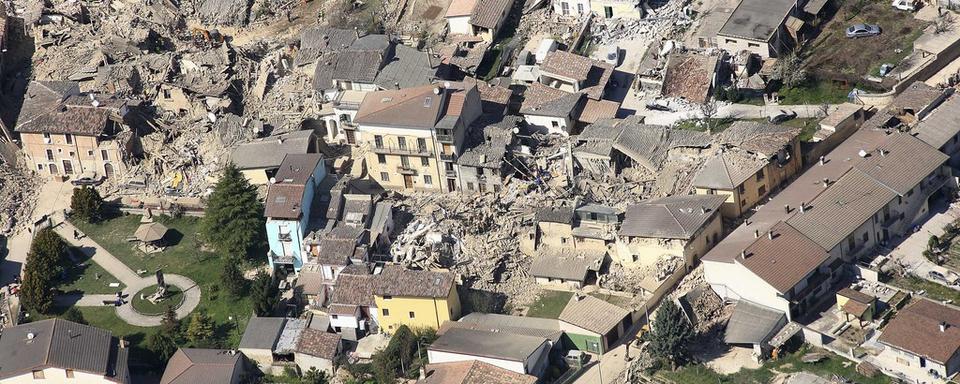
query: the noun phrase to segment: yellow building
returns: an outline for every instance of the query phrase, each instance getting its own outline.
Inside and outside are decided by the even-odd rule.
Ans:
[[[664,256],[676,256],[682,258],[687,266],[691,267],[714,246],[718,243],[723,233],[721,216],[719,209],[724,200],[718,196],[676,195],[662,198],[644,201],[637,205],[629,206],[618,234],[615,257],[623,266],[634,267],[654,265]]]
[[[877,298],[863,292],[849,288],[844,288],[836,293],[836,302],[837,308],[843,315],[846,321],[857,327],[863,327],[866,323],[873,321],[876,308],[876,304]]]
[[[392,334],[401,324],[413,328],[430,328],[437,329],[446,321],[453,321],[459,319],[461,308],[453,273],[448,271],[422,271],[408,270],[396,265],[387,265],[377,279],[377,287],[374,294],[380,330]]]
[[[724,195],[726,199],[721,209],[723,216],[731,218],[739,217],[795,175],[802,167],[799,137],[800,129],[786,126],[746,121],[739,121],[718,135],[720,150],[716,155],[708,160],[692,182],[696,194],[707,195]]]
[[[448,83],[436,84],[396,90],[372,92],[366,95],[354,120],[357,125],[357,140],[360,145],[369,149],[365,158],[368,175],[386,189],[410,191],[455,192],[459,184],[456,160],[463,148],[469,126],[481,115],[481,101],[475,84]]]

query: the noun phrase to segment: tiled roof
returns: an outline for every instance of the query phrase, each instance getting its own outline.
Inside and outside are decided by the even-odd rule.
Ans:
[[[683,98],[696,103],[704,103],[709,97],[709,91],[712,85],[714,73],[717,63],[717,57],[694,54],[673,54],[669,57],[664,77],[663,96]]]
[[[320,154],[313,153],[311,154],[287,154],[284,158],[274,177],[279,183],[305,185],[313,175],[318,166],[322,164],[323,156]]]
[[[639,123],[635,120],[625,120],[619,124],[624,129],[614,142],[613,147],[639,164],[652,172],[658,171],[668,156],[669,150],[681,147],[690,147],[707,148],[712,144],[712,137],[707,133],[687,130],[671,129],[666,127]]]
[[[594,60],[590,58],[559,50],[555,50],[547,54],[540,66],[541,73],[553,74],[578,81],[586,81],[590,71],[594,64]]]
[[[453,272],[444,271],[431,271],[411,270],[395,265],[386,265],[380,275],[375,276],[376,283],[375,294],[379,296],[397,296],[414,297],[445,298],[449,296],[451,291],[455,285]]]
[[[781,222],[770,229],[773,239],[769,238],[768,233],[759,233],[759,237],[745,250],[745,256],[738,256],[737,261],[766,282],[779,292],[786,293],[798,283],[828,260],[830,256],[822,247],[789,225]]]
[[[630,311],[595,297],[588,295],[580,296],[574,294],[569,301],[559,316],[559,320],[566,322],[596,333],[603,335],[616,328],[625,317],[630,315]]]
[[[619,236],[679,239],[690,239],[702,228],[708,224],[708,220],[714,215],[725,199],[722,195],[674,195],[645,201],[627,208],[624,220],[619,231]]]
[[[910,131],[916,133],[916,137],[935,148],[941,148],[960,133],[960,95],[954,95],[936,108],[922,121],[917,126]]]
[[[319,26],[312,27],[303,29],[300,36],[300,48],[294,63],[296,66],[300,66],[312,63],[325,54],[341,51],[349,47],[357,38],[356,31],[352,30]]]
[[[800,128],[783,125],[776,125],[763,122],[747,121],[736,121],[728,128],[719,134],[718,142],[724,145],[739,148],[752,153],[757,153],[769,158],[788,145],[802,132]]]
[[[693,179],[692,185],[696,187],[727,190],[731,190],[742,184],[769,163],[767,159],[735,149],[718,153],[706,161],[701,169]]]
[[[602,119],[611,119],[616,117],[620,104],[616,102],[608,100],[599,100],[587,99],[581,112],[578,118],[579,121],[590,124],[594,123]]]
[[[908,86],[905,90],[895,97],[888,106],[892,110],[906,109],[918,113],[923,109],[935,101],[943,95],[944,92],[921,81],[916,81]]]
[[[330,303],[337,304],[363,306],[374,306],[375,302],[373,296],[374,289],[377,282],[378,276],[370,275],[361,275],[341,274],[338,278]]]
[[[590,270],[599,270],[601,264],[606,254],[603,250],[598,251],[576,252],[565,252],[563,253],[541,250],[532,262],[530,269],[530,274],[535,277],[543,277],[582,282],[586,280],[587,275]]]
[[[513,3],[513,0],[478,0],[478,4],[473,9],[470,21],[471,24],[485,28],[494,29],[509,12],[509,10]]]
[[[296,349],[296,352],[312,356],[330,360],[335,359],[339,348],[341,337],[339,334],[328,333],[317,329],[305,328],[301,334],[299,342]]]
[[[96,136],[104,132],[110,119],[111,113],[107,108],[83,107],[70,107],[63,105],[31,119],[17,125],[16,131],[23,133],[37,133],[70,134],[92,136]]]
[[[233,377],[236,366],[240,364],[242,355],[232,350],[180,348],[169,360],[160,382],[162,384],[193,384],[197,383],[224,384],[231,384]]]
[[[383,61],[383,57],[381,52],[369,51],[344,51],[338,53],[338,58],[332,73],[332,79],[364,83],[374,83]]]
[[[240,170],[277,167],[282,163],[283,159],[287,154],[304,153],[315,151],[316,136],[312,130],[301,130],[263,138],[238,145],[231,153],[230,159]]]
[[[837,292],[840,295],[859,302],[868,304],[876,300],[876,297],[870,295],[860,291],[846,287]]]
[[[319,242],[318,263],[323,265],[346,266],[349,262],[350,258],[353,254],[356,246],[356,241],[351,239],[342,239],[324,238]]]
[[[925,177],[943,164],[949,157],[935,148],[908,134],[897,133],[890,136],[885,142],[878,146],[878,151],[869,155],[855,166],[855,169],[863,172],[884,186],[901,195],[906,195],[908,191],[921,182]]]
[[[488,363],[476,360],[430,364],[426,365],[426,377],[417,383],[421,384],[533,384],[538,381],[537,377],[514,372]]]
[[[301,207],[304,191],[304,185],[292,184],[273,184],[268,187],[268,192],[264,206],[265,208],[264,215],[265,217],[281,219],[297,219],[301,217],[302,213]]]
[[[479,0],[453,0],[448,7],[445,16],[447,18],[451,17],[468,16],[472,14],[474,8],[478,1]]]
[[[535,220],[538,222],[546,222],[567,224],[571,224],[573,219],[573,208],[562,206],[560,207],[546,207],[538,209],[535,213]]]
[[[429,54],[408,46],[400,44],[395,46],[393,53],[385,62],[383,67],[376,77],[375,84],[383,89],[411,88],[428,85],[441,77],[439,62],[434,62]]]
[[[898,312],[883,330],[878,341],[943,364],[951,360],[960,348],[960,310],[920,298]],[[939,327],[942,323],[946,324],[945,330],[941,332]]]
[[[116,377],[116,371],[126,371],[127,362],[118,360],[118,341],[114,339],[109,331],[90,326],[59,319],[48,319],[6,328],[0,338],[0,380],[29,373],[34,369],[42,369],[48,367],[76,370],[109,377]],[[28,334],[33,334],[33,338],[28,338]]]
[[[583,93],[570,93],[555,89],[539,83],[535,83],[527,87],[523,96],[524,98],[520,110],[520,114],[527,115],[558,117],[566,118],[576,114],[578,108],[581,104],[580,102],[583,97]]]
[[[423,128],[433,128],[440,117],[440,112],[443,107],[443,100],[444,93],[451,93],[451,90],[446,90],[434,85],[425,85],[417,87],[395,90],[381,91],[368,93],[358,111],[355,120],[358,124],[373,124]],[[438,89],[441,94],[435,94]]]

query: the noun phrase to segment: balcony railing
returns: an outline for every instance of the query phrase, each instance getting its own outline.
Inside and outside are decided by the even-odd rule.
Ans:
[[[446,176],[449,177],[457,177],[457,172],[454,170],[446,170],[445,173]]]
[[[453,135],[439,134],[436,135],[438,141],[452,143],[454,140]]]
[[[293,255],[287,256],[277,255],[270,250],[267,255],[274,264],[294,264],[295,258]]]
[[[451,162],[456,160],[456,155],[454,154],[447,154],[441,153],[439,156],[442,161],[446,161]]]
[[[411,148],[391,146],[373,146],[373,152],[379,154],[409,155],[418,156],[429,156],[431,155],[430,151],[426,148],[422,147],[415,148]]]
[[[413,168],[414,167],[401,165],[397,167],[397,172],[401,174],[410,175],[414,175],[418,172]]]

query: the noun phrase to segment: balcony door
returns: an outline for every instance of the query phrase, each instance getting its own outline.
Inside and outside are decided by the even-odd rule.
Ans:
[[[413,176],[411,175],[406,175],[406,173],[403,177],[404,183],[404,187],[408,189],[412,189],[413,187]]]

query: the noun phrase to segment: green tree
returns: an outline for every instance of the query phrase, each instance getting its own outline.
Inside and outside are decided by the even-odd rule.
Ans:
[[[23,283],[21,289],[21,297],[22,305],[28,309],[42,313],[48,313],[53,304],[53,291],[56,280],[62,273],[64,269],[64,257],[66,249],[66,243],[51,228],[39,230],[34,238],[29,251],[24,269]]]
[[[176,313],[173,307],[168,305],[166,310],[161,320],[161,331],[167,335],[173,338],[179,333],[180,323],[176,316]]]
[[[256,190],[233,164],[229,164],[224,170],[220,179],[209,198],[204,218],[201,224],[201,230],[206,239],[220,252],[227,255],[246,255],[264,239],[264,231],[263,206],[260,202]]]
[[[187,330],[187,339],[195,346],[205,346],[211,341],[214,335],[214,326],[212,320],[204,313],[199,311],[192,314]]]
[[[150,351],[158,358],[157,361],[167,361],[176,352],[177,348],[175,340],[168,335],[161,332],[156,332],[149,335],[146,341],[146,348]]]
[[[390,340],[386,348],[374,354],[372,358],[372,369],[374,378],[377,383],[390,383],[395,382],[398,376],[408,376],[409,373],[416,373],[419,367],[415,361],[418,345],[419,336],[414,333],[411,329],[402,324],[393,335]],[[425,337],[435,337],[435,332],[430,336]]]
[[[933,253],[937,252],[939,250],[940,246],[940,241],[939,237],[935,235],[931,235],[928,241],[927,245],[927,249]]]
[[[240,268],[240,260],[235,256],[226,256],[226,263],[220,274],[221,284],[227,289],[228,293],[236,297],[242,296],[245,292],[246,288],[246,281]]]
[[[328,384],[330,379],[326,372],[320,371],[315,367],[311,367],[309,370],[304,373],[301,379],[301,384]]]
[[[71,307],[60,316],[61,319],[81,324],[88,324],[82,313],[75,307]]]
[[[688,346],[694,335],[692,327],[678,307],[672,300],[664,300],[657,310],[650,334],[650,341],[649,350],[652,356],[670,361],[674,368],[686,361],[688,354]]]
[[[253,302],[254,307],[254,311],[257,316],[267,316],[271,314],[278,301],[278,289],[272,276],[261,269],[257,274],[250,288],[250,296]]]
[[[89,186],[85,186],[74,190],[71,200],[72,217],[88,223],[99,221],[102,215],[103,200],[97,190]]]

